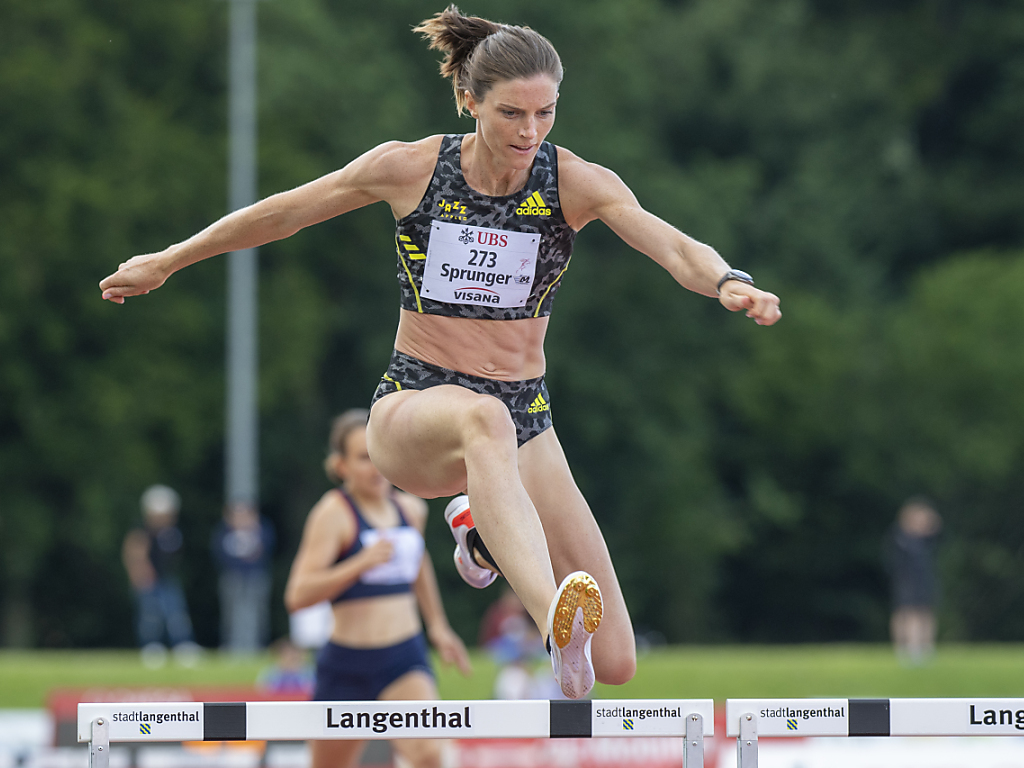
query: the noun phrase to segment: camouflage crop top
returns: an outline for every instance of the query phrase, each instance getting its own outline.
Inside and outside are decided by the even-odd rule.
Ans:
[[[417,209],[397,222],[396,243],[402,308],[419,313],[477,319],[510,320],[549,315],[555,293],[570,260],[576,232],[566,223],[559,204],[556,147],[544,141],[537,153],[528,182],[523,189],[509,196],[491,197],[471,189],[463,176],[461,164],[462,135],[447,135],[443,138],[432,179]]]

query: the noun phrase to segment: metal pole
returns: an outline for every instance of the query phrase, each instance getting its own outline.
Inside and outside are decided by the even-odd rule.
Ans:
[[[109,768],[109,752],[110,748],[109,733],[109,724],[106,718],[101,717],[93,720],[91,724],[89,760],[88,764],[89,768]]]
[[[228,295],[226,467],[226,496],[228,502],[258,503],[257,320],[257,249],[247,249],[229,254]],[[229,97],[230,158],[229,171],[229,208],[234,211],[254,203],[257,195],[256,170],[256,0],[230,0]]]
[[[704,752],[703,719],[701,714],[694,713],[687,716],[685,726],[684,753],[683,768],[704,768]]]
[[[738,768],[757,768],[758,762],[758,749],[757,720],[751,712],[741,715],[739,728],[740,733],[737,743],[737,760]]]

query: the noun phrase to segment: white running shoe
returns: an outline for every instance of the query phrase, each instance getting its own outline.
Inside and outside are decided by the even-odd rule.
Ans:
[[[584,697],[594,685],[595,677],[591,656],[591,638],[602,620],[603,606],[600,590],[592,576],[581,570],[568,575],[562,582],[557,591],[548,613],[547,622],[552,668],[564,695],[571,700]]]
[[[497,573],[486,568],[481,567],[474,561],[470,548],[467,544],[467,535],[475,526],[469,507],[469,501],[467,496],[461,495],[452,499],[447,506],[444,515],[450,529],[456,541],[456,547],[454,553],[454,559],[457,570],[464,581],[475,588],[482,589],[490,585],[497,577]]]

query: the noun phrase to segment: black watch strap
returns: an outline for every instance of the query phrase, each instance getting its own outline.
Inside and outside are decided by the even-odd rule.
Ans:
[[[746,283],[750,285],[754,285],[754,281],[750,274],[740,270],[730,269],[719,279],[716,288],[716,293],[720,295],[721,289],[724,284],[730,280],[734,280]]]

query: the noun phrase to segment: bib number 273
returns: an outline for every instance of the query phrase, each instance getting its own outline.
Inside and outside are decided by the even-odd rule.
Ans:
[[[498,254],[493,251],[479,251],[475,249],[469,249],[470,258],[468,264],[470,266],[477,266],[489,268],[495,268],[497,264]]]

